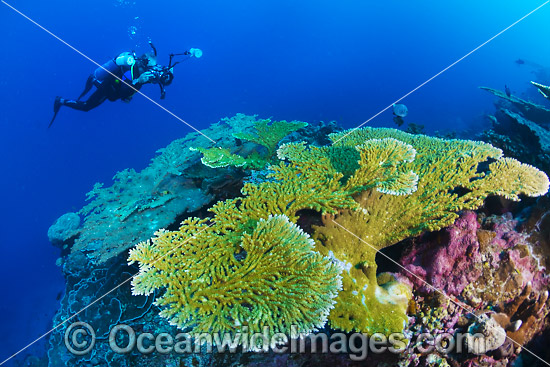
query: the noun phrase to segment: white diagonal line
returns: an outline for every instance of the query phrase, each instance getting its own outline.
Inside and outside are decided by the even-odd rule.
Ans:
[[[126,82],[111,72],[82,52],[58,36],[47,29],[46,28],[29,17],[3,0],[1,2],[26,19],[41,29],[79,54],[85,58],[117,79],[121,82],[125,84],[132,89],[137,93],[141,95],[154,104],[178,120],[186,125],[206,138],[215,144],[217,143],[211,138],[163,106],[158,103],[142,92],[138,90],[132,85]]]
[[[354,131],[358,129],[389,109],[395,104],[401,101],[427,84],[445,72],[465,59],[492,41],[519,23],[534,13],[539,10],[550,2],[550,0],[548,0],[504,29],[463,56],[436,74],[413,89],[399,98],[389,105],[359,125],[352,129],[346,134],[334,142],[332,143],[334,144],[343,139]]]
[[[0,363],[0,367],[1,366],[22,352],[63,325],[99,301],[114,291],[130,281],[136,277],[140,273],[138,272],[129,278],[120,283],[116,286],[101,296],[96,299],[92,302],[54,327],[50,330],[37,338],[33,341]],[[171,255],[175,251],[185,244],[188,240],[210,228],[214,224],[212,223],[192,237],[189,237],[182,242],[167,253],[157,259],[150,264],[153,265],[167,256]]]

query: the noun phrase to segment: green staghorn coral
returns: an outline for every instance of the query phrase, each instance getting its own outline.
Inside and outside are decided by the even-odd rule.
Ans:
[[[163,309],[162,315],[181,326],[190,326],[200,331],[238,332],[243,324],[257,331],[267,324],[286,331],[289,317],[280,317],[289,306],[281,295],[291,294],[313,300],[299,307],[301,315],[292,320],[307,332],[323,324],[323,311],[331,307],[332,297],[323,298],[321,293],[338,287],[337,262],[343,269],[343,289],[336,298],[337,302],[329,317],[332,327],[369,332],[402,330],[406,318],[405,311],[410,294],[410,289],[386,275],[376,276],[375,251],[426,231],[441,228],[453,222],[459,210],[479,207],[487,195],[497,194],[516,199],[520,193],[536,196],[548,191],[547,176],[532,167],[501,157],[501,151],[481,142],[440,139],[408,134],[392,129],[366,129],[332,136],[335,145],[324,147],[307,146],[303,143],[284,144],[276,151],[280,162],[270,167],[269,181],[244,184],[241,197],[218,202],[211,209],[214,215],[209,221],[191,218],[183,222],[178,232],[160,231],[152,242],[141,243],[131,252],[130,261],[140,263],[140,273],[133,281],[134,292],[148,294],[163,287],[168,291],[157,302]],[[304,208],[324,214],[324,226],[315,227],[313,236],[317,243],[316,249],[333,261],[321,260],[295,268],[304,254],[303,240],[297,241],[295,223]],[[313,269],[308,276],[319,281],[308,289],[289,282],[290,290],[271,286],[272,273],[266,260],[273,255],[277,265],[286,263],[289,272],[277,277],[278,281],[295,275],[293,270]],[[243,307],[242,293],[234,292],[235,278],[248,298]],[[307,259],[320,259],[313,249],[309,247]],[[259,239],[270,243],[268,252]],[[247,265],[251,255],[255,260],[254,266]],[[285,256],[279,256],[276,249],[285,250]],[[268,232],[276,233],[278,237],[266,237]],[[266,294],[270,295],[269,302],[263,302]],[[316,319],[309,317],[316,312],[320,316]],[[309,278],[301,272],[303,283]],[[287,300],[295,306],[295,297]]]
[[[285,121],[272,121],[269,119],[262,119],[254,121],[254,132],[243,132],[232,134],[236,138],[249,141],[264,147],[267,152],[262,154],[254,152],[245,157],[236,154],[232,154],[228,149],[215,147],[207,148],[196,148],[204,155],[201,159],[202,163],[209,167],[214,168],[224,167],[228,166],[241,167],[245,169],[263,169],[267,164],[272,163],[277,147],[280,141],[289,134],[302,128],[308,125],[304,122],[294,121],[289,122]]]
[[[313,241],[298,227],[282,215],[259,219],[251,233],[243,233],[236,244],[219,230],[216,224],[210,226],[203,221],[193,219],[184,221],[178,232],[159,231],[151,243],[143,242],[130,251],[129,262],[140,262],[141,274],[133,280],[133,293],[149,295],[157,288],[166,285],[166,291],[155,303],[164,308],[160,315],[181,328],[192,327],[195,332],[262,332],[265,326],[269,327],[269,333],[283,333],[297,337],[296,332],[310,332],[324,325],[337,293],[341,286],[339,274],[341,270],[337,265],[313,250]]]

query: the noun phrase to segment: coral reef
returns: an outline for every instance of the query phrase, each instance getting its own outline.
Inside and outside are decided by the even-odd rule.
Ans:
[[[137,352],[123,355],[110,351],[106,334],[113,324],[126,323],[138,332],[165,333],[219,331],[236,335],[240,331],[263,331],[263,325],[292,336],[320,329],[327,336],[338,331],[404,331],[411,338],[427,330],[440,333],[462,330],[499,330],[494,323],[527,345],[545,325],[547,278],[541,270],[547,258],[528,241],[549,237],[541,228],[532,239],[518,232],[512,217],[483,217],[467,211],[480,207],[488,195],[498,195],[517,201],[522,195],[539,196],[548,190],[548,177],[535,168],[503,156],[501,150],[480,142],[440,139],[388,129],[364,129],[340,132],[334,123],[311,125],[281,138],[282,133],[263,140],[259,133],[275,125],[252,116],[237,115],[212,126],[204,132],[218,142],[220,155],[201,163],[201,153],[216,151],[196,133],[171,143],[141,172],[126,170],[116,175],[112,188],[94,187],[90,204],[81,211],[85,222],[70,236],[61,236],[58,245],[66,249],[60,262],[68,284],[54,323],[62,322],[121,282],[128,282],[73,318],[91,323],[100,336],[93,352],[80,357],[69,354],[62,341],[68,323],[51,333],[49,354],[50,366],[221,366],[388,365],[439,365],[463,363],[482,366],[481,361],[512,361],[518,354],[517,344],[511,350],[507,341],[482,355],[452,356],[435,352],[423,355],[411,344],[402,356],[370,356],[363,362],[350,361],[347,348],[331,354],[246,353],[255,346],[242,344],[235,353],[207,353],[206,344],[183,355],[165,354],[144,355]],[[477,322],[468,312],[403,274],[378,273],[377,251],[425,233],[409,253],[410,268],[454,295],[461,306],[483,310],[492,327]],[[214,160],[261,157],[274,156],[256,165],[212,168]],[[546,223],[546,211],[533,213],[529,231],[534,232]],[[137,270],[133,282],[133,297],[127,284]]]
[[[88,206],[79,213],[86,214],[84,224],[77,228],[75,219],[80,217],[75,213],[64,216],[50,230],[52,240],[57,238],[55,245],[64,248],[58,261],[67,280],[66,290],[54,323],[59,323],[74,316],[80,306],[84,306],[96,300],[118,285],[123,285],[71,320],[88,322],[96,326],[102,335],[113,323],[124,322],[137,331],[166,332],[176,335],[178,331],[158,316],[159,308],[150,304],[154,297],[132,296],[129,281],[137,272],[137,268],[127,266],[127,249],[151,237],[160,226],[168,227],[177,225],[181,217],[189,215],[188,211],[198,207],[197,215],[205,215],[202,209],[209,205],[211,197],[221,200],[238,195],[245,173],[230,168],[212,169],[202,164],[199,153],[191,151],[190,147],[209,147],[208,143],[200,134],[192,133],[160,150],[149,167],[139,173],[128,169],[116,175],[113,187],[103,188],[99,185],[92,191],[95,195]],[[63,342],[63,335],[68,324],[64,324],[53,332],[50,338],[50,366],[95,366],[160,365],[187,366],[208,365],[211,358],[208,354],[188,353],[183,357],[149,356],[136,353],[129,355],[119,355],[111,351],[107,339],[98,340],[93,354],[77,357],[69,353]],[[257,144],[246,142],[239,144],[230,132],[254,132],[256,117],[239,114],[232,118],[226,118],[203,132],[234,153],[246,156],[257,149]],[[334,123],[319,123],[299,132],[292,133],[294,140],[323,141],[327,132],[338,130]]]
[[[217,203],[211,210],[216,215],[210,220],[189,219],[175,232],[159,232],[153,242],[142,242],[131,252],[130,261],[139,263],[141,271],[133,283],[136,294],[148,294],[157,288],[167,288],[167,293],[156,302],[165,308],[161,314],[179,326],[205,325],[216,331],[238,331],[241,321],[216,324],[206,321],[211,317],[225,321],[224,310],[211,311],[205,320],[195,320],[188,308],[213,310],[210,298],[206,294],[201,304],[188,296],[182,297],[185,288],[192,285],[191,279],[176,270],[186,263],[189,274],[198,273],[207,277],[200,283],[212,285],[214,294],[224,294],[226,299],[232,300],[230,284],[217,279],[232,278],[240,267],[235,261],[239,256],[243,235],[254,232],[258,223],[272,215],[284,215],[296,223],[298,211],[307,209],[334,216],[321,227],[315,227],[315,238],[321,244],[320,251],[344,267],[344,289],[338,296],[335,308],[330,315],[331,326],[346,331],[356,330],[371,333],[378,331],[398,331],[403,329],[406,320],[405,309],[411,294],[404,285],[391,279],[376,277],[375,251],[427,230],[435,230],[452,223],[460,209],[479,207],[487,195],[494,194],[517,200],[520,193],[535,196],[543,194],[548,190],[548,178],[540,171],[511,159],[501,157],[501,151],[487,144],[457,140],[449,141],[404,133],[396,130],[367,128],[330,136],[336,144],[328,147],[307,146],[303,143],[284,144],[276,151],[281,163],[270,167],[274,181],[257,184],[246,183],[242,191],[245,197]],[[495,159],[488,167],[487,172],[478,172],[478,165],[490,158]],[[209,250],[189,255],[188,242],[192,248]],[[238,311],[239,299],[228,303]],[[452,191],[459,188],[467,190],[460,195]],[[163,260],[168,255],[174,262]],[[206,260],[196,261],[194,255]],[[258,330],[262,324],[252,327]]]
[[[158,151],[159,155],[152,160],[151,164],[140,172],[130,169],[119,172],[113,177],[114,183],[110,188],[98,183],[87,195],[90,203],[79,212],[85,219],[72,248],[73,252],[83,251],[95,263],[102,263],[126,251],[134,244],[151,237],[157,229],[167,227],[175,222],[177,218],[196,211],[214,201],[217,191],[227,191],[227,187],[233,183],[240,183],[244,174],[228,169],[216,171],[200,163],[201,152],[211,152],[209,156],[212,162],[217,161],[217,165],[209,164],[213,167],[225,166],[218,163],[228,157],[249,157],[248,162],[256,162],[254,167],[264,167],[267,161],[257,153],[257,142],[264,145],[270,152],[282,137],[307,125],[307,123],[279,121],[269,124],[270,120],[257,120],[256,116],[237,115],[231,118],[225,118],[202,132],[215,141],[218,148],[210,148],[211,143],[198,133],[192,133],[184,138],[176,140],[166,147]],[[233,135],[245,137],[255,142],[238,142]],[[312,128],[313,132],[324,127]]]
[[[244,324],[251,330],[261,330],[264,325],[270,326],[270,332],[287,331],[290,325],[285,320],[293,320],[294,324],[302,327],[299,331],[307,333],[323,325],[339,285],[338,274],[342,269],[323,264],[305,275],[320,282],[309,285],[309,291],[305,279],[301,281],[306,287],[289,287],[289,291],[309,301],[307,305],[302,305],[298,319],[283,317],[296,303],[294,297],[288,297],[285,289],[266,282],[274,277],[283,283],[288,275],[296,279],[297,274],[277,274],[266,265],[256,265],[257,272],[250,272],[249,257],[258,263],[262,258],[261,246],[247,247],[249,232],[254,237],[262,233],[264,220],[271,224],[272,215],[284,217],[295,223],[298,211],[306,209],[328,212],[337,208],[356,207],[352,195],[358,188],[371,187],[386,192],[410,192],[417,182],[409,180],[410,172],[397,172],[399,162],[413,159],[414,153],[411,147],[392,139],[369,141],[357,148],[361,163],[343,186],[338,180],[344,175],[333,167],[339,166],[346,172],[350,162],[337,161],[347,156],[333,153],[333,148],[306,147],[303,143],[285,144],[278,151],[278,156],[288,161],[272,167],[275,180],[257,185],[246,183],[242,191],[245,197],[218,203],[210,210],[216,214],[211,220],[187,219],[176,232],[160,231],[152,242],[143,242],[130,252],[129,261],[140,263],[140,274],[133,280],[134,292],[138,294],[150,294],[154,289],[167,287],[167,291],[156,303],[165,307],[162,315],[181,327],[190,325],[200,331],[238,331]],[[287,230],[280,224],[270,232],[282,231],[278,239],[269,242],[270,253],[264,255],[266,261],[273,261],[279,266],[300,269],[294,261],[307,259],[291,231]],[[290,243],[288,253],[279,260],[273,256],[279,242]],[[200,274],[198,283],[205,291],[186,291]],[[258,292],[274,302],[270,306],[252,296]],[[376,156],[386,156],[389,165],[379,165]],[[310,320],[309,313],[316,314],[316,319]],[[184,273],[174,271],[181,268],[188,270]],[[234,283],[242,277],[243,284]],[[301,266],[314,266],[306,262]],[[256,277],[259,283],[255,288]],[[261,310],[263,317],[257,315]],[[241,303],[249,304],[246,308]]]
[[[462,209],[474,209],[480,206],[486,196],[496,194],[516,200],[520,191],[535,196],[545,193],[548,185],[546,175],[516,161],[501,157],[500,150],[479,142],[456,140],[446,140],[419,135],[411,135],[397,130],[366,128],[337,134],[331,136],[336,145],[347,146],[374,139],[394,137],[416,148],[416,158],[404,165],[403,170],[411,170],[418,174],[418,189],[408,195],[382,195],[375,190],[366,190],[357,198],[362,210],[344,211],[325,223],[324,227],[317,227],[314,236],[322,245],[321,249],[332,252],[336,258],[346,261],[348,271],[344,273],[344,290],[339,294],[336,305],[330,316],[331,326],[345,330],[375,331],[368,325],[383,323],[384,318],[377,313],[370,313],[368,308],[352,307],[366,303],[365,299],[373,299],[372,294],[376,284],[376,265],[374,259],[376,251],[410,237],[414,237],[426,231],[434,231],[452,224],[458,216],[457,212]],[[491,159],[497,159],[488,165],[489,170],[485,173],[478,170],[480,164]],[[395,329],[396,317],[390,330]],[[376,160],[384,164],[384,157]],[[383,331],[389,325],[381,324]],[[365,274],[369,280],[361,279]],[[403,320],[405,316],[402,311],[400,315]],[[400,314],[393,310],[392,314]]]

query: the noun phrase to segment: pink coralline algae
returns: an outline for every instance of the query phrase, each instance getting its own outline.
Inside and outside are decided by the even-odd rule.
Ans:
[[[476,332],[481,330],[485,338],[490,336],[484,320],[492,319],[493,329],[507,334],[503,344],[501,335],[489,349],[476,351],[470,348],[462,355],[435,354],[450,366],[491,367],[511,365],[519,356],[523,346],[536,341],[548,326],[550,276],[545,268],[549,265],[546,237],[538,224],[546,214],[536,213],[536,217],[522,224],[509,213],[497,216],[487,216],[473,212],[464,212],[452,226],[438,232],[424,235],[417,240],[401,260],[407,271],[401,271],[400,276],[406,277],[414,283],[414,302],[407,331],[414,336],[427,332],[432,335]],[[401,358],[399,366],[432,366],[428,355],[412,345]],[[437,291],[427,284],[433,284]]]
[[[519,222],[513,218],[510,212],[498,217],[489,217],[484,220],[484,227],[496,233],[495,237],[492,241],[492,245],[496,246],[495,250],[502,250],[499,255],[500,261],[504,260],[508,260],[522,277],[522,286],[526,286],[527,282],[532,282],[534,290],[539,291],[543,290],[548,285],[549,281],[544,264],[533,258],[530,253],[531,249],[526,246],[532,242],[528,240],[529,233],[516,232],[515,228]],[[540,245],[538,244],[528,246],[536,248]]]
[[[477,265],[481,260],[477,232],[480,227],[475,212],[465,212],[452,226],[440,231],[423,237],[420,245],[414,247],[402,260],[402,265],[411,273],[407,274],[416,287],[424,291],[430,291],[431,287],[426,282],[448,295],[458,296],[468,284],[476,280],[481,275],[481,271]]]

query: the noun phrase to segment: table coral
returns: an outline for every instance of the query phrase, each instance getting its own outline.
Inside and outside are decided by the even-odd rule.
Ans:
[[[408,160],[396,171],[401,172],[414,172],[418,177],[417,190],[412,190],[406,195],[383,195],[379,191],[361,187],[364,191],[355,197],[361,210],[344,210],[315,229],[314,238],[322,245],[319,249],[348,264],[343,275],[344,290],[339,294],[336,305],[329,318],[331,326],[348,331],[355,330],[360,331],[393,330],[406,319],[403,306],[396,302],[386,302],[385,308],[373,297],[377,282],[375,256],[377,251],[407,238],[416,236],[426,231],[435,231],[455,223],[459,210],[479,208],[488,195],[500,195],[516,201],[521,193],[532,196],[540,196],[548,191],[548,177],[541,171],[512,159],[502,157],[502,152],[486,143],[462,140],[447,140],[420,135],[411,135],[398,130],[378,128],[363,128],[330,135],[336,147],[353,147],[374,139],[396,139],[414,148],[416,153],[414,159]],[[387,310],[392,316],[379,316],[380,310]],[[382,158],[374,162],[381,165],[386,161]]]
[[[284,120],[280,121],[272,121],[269,119],[260,119],[254,123],[254,132],[250,133],[236,133],[233,135],[237,138],[257,143],[267,149],[267,155],[270,156],[274,155],[280,141],[285,137],[291,133],[307,126],[307,122],[295,121],[288,122]]]
[[[159,231],[151,243],[142,243],[130,251],[129,262],[139,261],[141,272],[133,281],[133,293],[137,295],[148,295],[161,286],[166,286],[166,291],[155,303],[165,308],[160,314],[181,328],[192,327],[194,332],[228,332],[247,333],[261,332],[267,326],[269,334],[284,333],[289,336],[298,337],[298,332],[308,333],[324,325],[340,286],[340,269],[337,265],[313,250],[313,241],[284,215],[260,219],[251,234],[243,233],[237,248],[221,234],[218,225],[209,226],[203,221],[189,220],[184,222],[178,232]],[[247,341],[243,336],[242,344]]]

